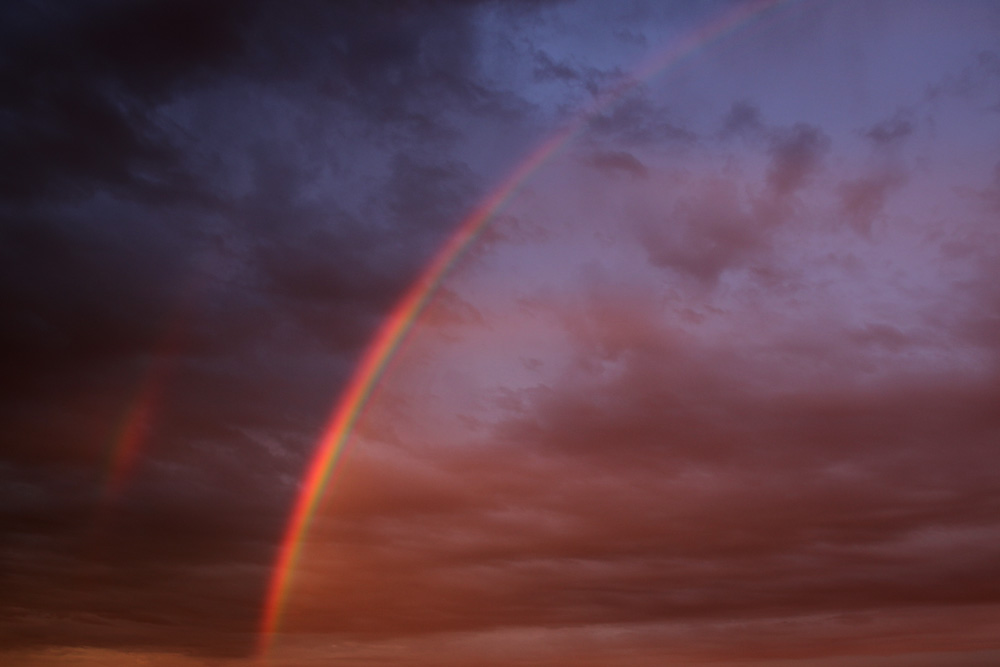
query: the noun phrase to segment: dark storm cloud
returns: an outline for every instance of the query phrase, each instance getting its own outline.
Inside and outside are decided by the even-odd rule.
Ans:
[[[377,191],[368,196],[354,212],[341,209],[336,201],[302,199],[300,190],[311,186],[310,179],[289,166],[266,168],[259,177],[263,196],[256,194],[241,205],[242,216],[260,229],[281,230],[255,243],[254,253],[266,293],[302,326],[303,332],[335,352],[352,352],[368,339],[376,322],[406,285],[415,278],[424,260],[429,257],[443,236],[471,210],[477,194],[475,179],[464,164],[426,162],[401,152],[389,159],[389,170]],[[288,226],[289,218],[297,222]]]
[[[183,135],[156,108],[176,96],[201,90],[228,75],[281,86],[295,83],[315,94],[361,106],[371,122],[401,122],[432,129],[440,124],[426,108],[428,99],[462,106],[503,107],[494,92],[474,81],[473,34],[467,5],[443,3],[427,7],[392,4],[372,12],[360,3],[298,3],[288,7],[256,2],[220,2],[209,5],[185,1],[142,3],[17,3],[5,10],[15,18],[0,63],[7,84],[1,103],[5,111],[0,140],[6,157],[2,193],[8,201],[31,201],[42,196],[87,196],[97,187],[112,187],[119,196],[177,200],[182,197],[206,196],[181,151],[191,151],[193,137]]]
[[[0,148],[6,156],[1,194],[8,202],[31,201],[40,196],[88,196],[96,186],[114,186],[120,195],[175,198],[197,194],[197,183],[187,178],[177,161],[166,133],[149,117],[150,106],[182,82],[224,64],[240,48],[239,26],[250,3],[215,3],[207,8],[192,2],[133,4],[13,3],[5,11],[11,19],[10,36],[0,56],[0,71],[7,84],[0,102],[4,111]]]
[[[212,136],[183,136],[199,128],[178,129],[158,106],[179,96],[195,99],[207,86],[251,79],[267,83],[301,82],[327,95],[329,83],[343,82],[341,97],[363,105],[350,122],[363,126],[371,112],[394,114],[428,99],[421,90],[430,81],[480,97],[489,93],[466,77],[472,61],[465,7],[442,5],[431,10],[397,5],[373,13],[356,4],[300,4],[286,11],[247,3],[172,3],[10,4],[9,35],[1,63],[13,83],[5,100],[3,140],[9,143],[3,228],[3,337],[12,356],[4,387],[23,396],[50,376],[84,365],[125,363],[149,350],[174,319],[188,317],[196,353],[224,338],[231,349],[236,340],[254,335],[245,324],[257,318],[262,331],[270,328],[257,311],[281,312],[285,305],[267,302],[266,285],[273,285],[274,298],[344,296],[366,304],[358,313],[341,314],[352,349],[430,249],[476,196],[468,176],[452,185],[441,180],[461,166],[435,166],[401,156],[385,188],[367,195],[391,202],[354,212],[324,201],[299,203],[305,189],[318,187],[314,173],[296,166],[259,171],[251,194],[239,199],[225,187],[205,189],[238,179],[242,147],[218,147]],[[294,162],[309,138],[294,146],[267,139],[266,147]],[[52,206],[55,197],[86,198],[102,189],[107,192],[75,209]],[[195,168],[184,152],[209,153]],[[421,178],[429,178],[443,185],[421,190]],[[256,128],[265,135],[276,127]]]
[[[525,107],[514,95],[476,81],[475,33],[468,4],[281,3],[8,3],[0,69],[6,83],[0,120],[2,238],[0,243],[5,443],[0,477],[3,499],[4,645],[125,647],[235,656],[251,650],[265,582],[301,468],[358,353],[391,303],[480,194],[479,176],[446,152],[463,133],[446,113],[499,117],[516,126]],[[121,488],[109,494],[109,477],[125,425],[144,400],[146,433]]]

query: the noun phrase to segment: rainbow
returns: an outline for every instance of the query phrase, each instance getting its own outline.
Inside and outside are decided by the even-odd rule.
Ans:
[[[163,372],[160,368],[150,372],[126,412],[113,443],[105,492],[105,501],[111,503],[120,495],[128,477],[136,462],[141,445],[146,438],[159,406],[164,384],[162,377]]]
[[[109,507],[118,500],[138,460],[141,447],[148,438],[152,427],[161,410],[166,388],[174,372],[177,358],[180,352],[182,332],[186,323],[183,312],[175,317],[152,351],[143,380],[125,413],[113,439],[109,458],[107,478],[104,488],[105,505]]]
[[[312,517],[353,428],[387,365],[446,275],[463,253],[479,236],[497,212],[526,180],[584,127],[591,118],[640,83],[771,10],[793,0],[752,0],[738,5],[646,62],[617,86],[599,97],[570,123],[536,148],[460,225],[390,312],[364,353],[319,441],[316,451],[306,471],[279,548],[265,596],[258,640],[258,655],[265,657],[274,639],[297,560]]]

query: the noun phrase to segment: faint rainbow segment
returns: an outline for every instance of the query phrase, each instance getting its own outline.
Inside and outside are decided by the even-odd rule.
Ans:
[[[156,369],[149,372],[127,410],[122,423],[116,434],[112,447],[107,481],[105,485],[105,500],[110,503],[119,497],[131,472],[134,468],[142,444],[146,439],[159,408],[165,382],[165,371]],[[162,366],[162,360],[158,362],[157,366]]]
[[[135,468],[140,452],[162,410],[163,399],[176,367],[182,335],[186,320],[182,313],[177,313],[172,319],[167,329],[153,349],[141,382],[125,413],[112,441],[106,481],[104,487],[104,501],[108,507],[119,499],[131,474]]]
[[[353,428],[386,367],[449,271],[489,224],[494,216],[524,182],[586,125],[590,119],[642,82],[689,57],[717,40],[782,5],[790,4],[796,0],[751,0],[737,5],[647,61],[615,87],[599,97],[570,123],[541,144],[463,221],[391,311],[368,346],[325,428],[313,457],[306,470],[277,554],[265,596],[258,639],[258,656],[266,656],[276,635],[298,557],[312,517],[338,463]]]

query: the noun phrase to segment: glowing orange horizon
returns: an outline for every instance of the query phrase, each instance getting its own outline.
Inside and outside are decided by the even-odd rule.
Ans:
[[[692,54],[699,48],[747,23],[767,11],[792,0],[754,0],[743,4],[694,32],[665,52],[650,60],[615,88],[598,98],[568,125],[548,139],[525,159],[460,225],[392,310],[379,329],[364,353],[320,439],[316,452],[306,471],[277,555],[265,597],[258,644],[258,656],[265,656],[273,641],[301,547],[311,519],[341,455],[353,428],[387,365],[452,266],[486,227],[495,214],[526,179],[558,151],[596,114],[643,81]]]

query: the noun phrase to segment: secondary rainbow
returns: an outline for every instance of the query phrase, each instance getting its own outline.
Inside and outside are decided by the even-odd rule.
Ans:
[[[162,403],[175,368],[181,349],[182,334],[187,321],[184,312],[178,309],[165,333],[161,336],[151,353],[149,362],[142,381],[121,422],[112,441],[104,494],[105,507],[110,507],[118,500],[137,463],[141,449],[149,437],[152,428],[162,409]]]
[[[279,625],[281,613],[304,538],[317,505],[343,452],[349,436],[385,368],[451,267],[487,226],[492,218],[523,182],[572,138],[596,114],[640,83],[779,5],[788,4],[792,0],[757,0],[741,4],[677,42],[669,49],[646,62],[617,86],[599,97],[570,123],[535,150],[464,220],[399,301],[374,336],[337,404],[308,466],[281,542],[266,593],[260,627],[257,655],[266,656]]]

